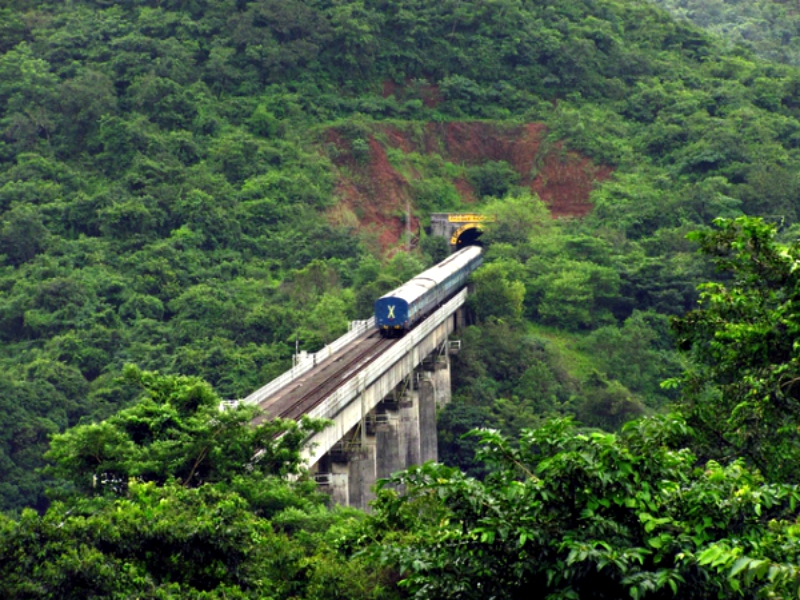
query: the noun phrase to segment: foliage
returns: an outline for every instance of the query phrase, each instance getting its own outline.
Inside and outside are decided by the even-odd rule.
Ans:
[[[124,494],[129,481],[154,482],[161,485],[173,480],[186,488],[231,481],[238,477],[284,476],[298,473],[299,453],[303,441],[310,433],[321,429],[321,424],[309,422],[298,423],[270,420],[254,427],[248,425],[257,415],[257,409],[243,406],[221,411],[219,398],[204,381],[184,376],[163,376],[129,367],[125,372],[126,378],[143,391],[136,404],[113,415],[100,423],[82,424],[54,436],[45,458],[55,464],[48,471],[59,480],[70,482],[79,494],[88,496],[94,493]]]
[[[581,340],[580,347],[594,357],[598,368],[608,376],[620,382],[630,391],[647,399],[647,405],[654,407],[661,406],[678,398],[674,390],[664,389],[660,385],[663,380],[680,375],[683,366],[673,347],[675,343],[674,338],[669,329],[669,322],[666,316],[651,312],[636,311],[619,327],[612,325],[599,328]]]
[[[627,388],[617,381],[610,381],[595,371],[587,378],[582,387],[585,399],[577,410],[583,424],[589,427],[596,427],[606,431],[613,431],[620,428],[626,423],[646,413],[646,408]]]
[[[524,283],[509,278],[509,271],[514,267],[500,262],[493,262],[472,276],[475,287],[475,294],[470,299],[470,303],[474,308],[477,318],[481,321],[491,318],[515,320],[521,318],[525,293]]]
[[[524,598],[534,593],[550,598],[674,597],[679,598],[792,595],[798,587],[796,507],[800,492],[796,486],[768,485],[738,462],[725,467],[712,461],[698,469],[695,456],[680,446],[690,432],[678,417],[667,416],[630,423],[621,435],[579,432],[568,420],[554,420],[537,429],[522,432],[518,448],[496,431],[475,431],[480,441],[479,457],[493,468],[482,483],[446,466],[429,463],[384,479],[370,524],[378,541],[371,551],[403,574],[400,584],[418,597],[457,598]]]
[[[644,2],[570,0],[566,2],[371,0],[71,1],[5,2],[0,15],[0,506],[20,516],[0,519],[0,583],[3,597],[383,598],[396,596],[392,581],[373,559],[402,568],[407,589],[429,597],[528,597],[546,591],[554,597],[789,595],[796,593],[796,488],[763,483],[753,464],[771,481],[797,481],[793,312],[795,243],[780,245],[764,222],[737,220],[687,241],[684,234],[720,216],[763,215],[790,228],[796,223],[800,165],[800,76],[793,67],[763,62]],[[445,249],[423,236],[421,252],[385,251],[376,231],[356,231],[365,216],[339,204],[343,179],[383,181],[371,161],[380,149],[406,177],[393,210],[425,221],[431,211],[473,209],[498,217],[486,233],[486,266],[476,275],[475,326],[466,328],[454,378],[454,403],[443,411],[441,457],[485,479],[480,483],[446,467],[427,465],[397,476],[405,495],[383,489],[372,525],[360,529],[351,513],[326,511],[310,482],[283,477],[298,470],[298,443],[312,423],[245,426],[255,415],[245,408],[220,413],[217,397],[239,398],[285,369],[296,344],[311,352],[344,330],[349,319],[368,317],[374,299],[424,268]],[[547,416],[571,415],[582,424],[615,430],[629,417],[662,409],[678,392],[656,386],[684,366],[671,350],[663,319],[696,307],[696,284],[713,279],[707,262],[693,253],[696,243],[715,252],[725,280],[702,288],[702,308],[682,320],[677,335],[697,363],[683,376],[683,403],[705,469],[682,446],[689,430],[666,416],[625,427],[619,436],[581,431],[562,420],[537,428]],[[726,28],[735,9],[738,41],[792,64],[795,16],[786,4],[759,1],[704,3],[721,17],[704,24]],[[604,179],[588,190],[594,209],[584,220],[554,219],[533,188],[573,198],[575,166]],[[448,125],[466,119],[519,135],[481,146],[485,159],[476,162]],[[364,530],[386,544],[372,554],[346,555]],[[482,424],[521,438],[518,447],[495,432],[464,438],[459,434]],[[388,138],[386,123],[410,133],[408,143]],[[665,4],[702,17],[699,3]],[[487,463],[478,466],[467,455],[478,445]],[[50,437],[52,468],[39,475]],[[48,508],[44,487],[65,501]]]
[[[678,18],[685,19],[725,39],[728,44],[744,47],[770,60],[796,65],[800,64],[800,53],[797,44],[797,34],[800,27],[796,12],[786,3],[778,1],[767,1],[759,0],[744,2],[740,0],[714,1],[695,1],[655,0],[658,4]]]
[[[230,594],[237,598],[260,597],[279,593],[286,563],[292,562],[290,540],[273,532],[268,522],[259,520],[249,511],[246,503],[234,494],[224,494],[209,487],[191,490],[170,486],[161,489],[153,484],[132,484],[128,498],[77,505],[71,509],[55,504],[43,519],[29,511],[24,512],[18,524],[4,518],[2,530],[3,575],[1,584],[5,597],[103,597],[144,594],[159,598],[198,597],[204,593],[213,598],[220,598]]]
[[[481,318],[534,320],[566,331],[565,336],[620,327],[637,310],[679,315],[695,305],[695,285],[710,275],[682,234],[720,215],[759,214],[797,220],[798,131],[797,75],[791,67],[764,63],[645,3],[614,0],[524,3],[509,0],[428,2],[225,0],[107,2],[106,0],[8,2],[0,10],[0,355],[3,433],[0,437],[0,506],[46,508],[45,480],[37,474],[49,434],[127,407],[135,392],[119,379],[124,365],[204,378],[225,398],[237,399],[287,368],[296,341],[311,352],[340,333],[349,319],[367,317],[371,302],[421,261],[393,264],[376,231],[355,231],[362,216],[337,206],[344,174],[378,180],[370,162],[379,144],[391,161],[401,153],[408,185],[394,210],[404,214],[406,198],[422,223],[432,211],[465,209],[479,195],[477,209],[502,217],[486,236],[506,278],[498,315],[484,302]],[[554,222],[528,191],[544,183],[569,198],[571,163],[614,174],[591,190],[595,210],[582,223]],[[462,155],[448,125],[467,119],[523,137],[485,145],[482,160]],[[594,366],[650,406],[663,402],[651,388],[656,370],[637,363],[648,381],[608,363]],[[586,399],[564,389],[565,378],[543,373],[544,410],[572,410]],[[412,133],[408,148],[386,137],[386,122]],[[517,402],[483,379],[475,394]],[[328,142],[331,130],[347,133],[345,151]],[[529,374],[525,402],[539,403]],[[507,403],[493,411],[504,421],[514,412]],[[788,12],[776,4],[767,22]],[[442,251],[427,244],[424,253],[433,257]]]
[[[453,403],[440,412],[438,426],[440,461],[472,475],[481,476],[487,472],[486,467],[473,463],[475,441],[462,435],[477,427],[494,428],[516,439],[522,429],[536,427],[549,416],[570,416],[583,425],[611,431],[619,430],[628,420],[664,409],[677,398],[677,390],[665,390],[660,387],[662,379],[679,375],[684,365],[673,348],[666,319],[656,314],[635,313],[622,327],[611,325],[599,329],[588,335],[564,333],[544,328],[531,329],[521,322],[491,319],[479,326],[468,327],[460,333],[462,347],[452,364]]]
[[[705,284],[702,288],[700,308],[675,321],[678,340],[684,349],[690,350],[694,361],[683,377],[683,405],[690,423],[702,437],[704,453],[719,458],[743,456],[771,481],[798,481],[798,413],[800,397],[796,385],[800,365],[797,354],[798,316],[796,308],[797,268],[800,246],[795,239],[785,246],[776,241],[776,227],[758,219],[742,217],[734,220],[716,220],[714,229],[695,233],[695,238],[725,276],[722,282]]]
[[[54,437],[47,457],[54,462],[52,471],[73,485],[58,491],[62,499],[41,515],[26,509],[16,521],[0,516],[0,593],[5,598],[147,597],[152,598],[390,598],[381,583],[384,573],[358,560],[337,561],[333,538],[355,527],[357,519],[354,511],[328,511],[314,483],[303,478],[299,449],[308,432],[319,429],[320,423],[271,421],[252,426],[254,411],[244,407],[220,410],[220,401],[208,384],[196,378],[160,375],[128,367],[125,376],[143,391],[137,403],[100,423],[80,425]]]
[[[480,196],[489,196],[497,198],[502,198],[508,194],[516,185],[519,179],[519,175],[517,171],[507,163],[503,162],[494,162],[490,161],[481,165],[469,168],[467,171],[467,176]]]
[[[678,375],[683,366],[674,350],[666,316],[653,312],[630,311],[633,306],[647,305],[642,289],[648,284],[634,281],[630,271],[646,268],[635,262],[645,260],[639,247],[616,241],[610,235],[593,237],[579,224],[554,222],[541,202],[531,195],[522,194],[491,202],[483,209],[496,217],[482,237],[490,244],[485,253],[485,265],[473,277],[475,291],[468,301],[479,323],[461,333],[463,348],[454,363],[453,389],[455,401],[468,406],[446,408],[440,418],[440,455],[470,474],[485,474],[485,469],[471,464],[471,443],[456,436],[476,426],[494,427],[508,435],[517,436],[521,429],[538,425],[544,417],[573,415],[581,424],[616,431],[629,419],[661,409],[678,394],[660,387],[661,380]],[[532,332],[524,317],[550,325],[548,338],[542,335],[541,325]],[[634,302],[625,296],[638,287]],[[662,293],[667,285],[658,277]]]

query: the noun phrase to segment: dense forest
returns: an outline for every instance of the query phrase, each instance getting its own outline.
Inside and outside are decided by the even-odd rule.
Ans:
[[[655,0],[657,4],[679,18],[688,20],[723,39],[729,47],[740,46],[748,49],[760,56],[769,60],[800,66],[800,11],[795,3],[780,0]]]
[[[0,4],[0,503],[0,587],[7,598],[514,598],[546,593],[550,598],[785,597],[798,593],[800,347],[796,347],[800,205],[800,86],[792,5],[772,2],[659,2],[640,0],[129,0],[7,1]],[[497,216],[484,235],[486,263],[474,276],[473,324],[460,333],[464,349],[453,365],[453,402],[439,414],[441,464],[415,467],[383,483],[371,515],[331,506],[303,476],[297,448],[318,422],[248,425],[254,413],[245,408],[219,413],[219,400],[242,397],[289,367],[295,347],[313,351],[370,313],[374,299],[446,254],[446,243],[425,233],[431,212],[474,210]]]

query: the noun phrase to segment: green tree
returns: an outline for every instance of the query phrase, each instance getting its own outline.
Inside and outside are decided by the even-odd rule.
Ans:
[[[256,411],[249,407],[221,411],[219,399],[208,384],[197,378],[178,376],[164,376],[128,367],[124,375],[144,391],[136,404],[99,423],[80,425],[64,433],[53,436],[46,458],[53,463],[48,472],[54,477],[69,482],[82,494],[124,494],[130,480],[155,482],[161,485],[173,480],[186,487],[195,487],[209,483],[230,482],[237,477],[284,475],[298,472],[299,451],[303,440],[310,432],[320,429],[320,423],[303,422],[299,424],[268,420],[253,428],[247,424],[256,417]],[[277,433],[284,434],[276,440]]]
[[[312,310],[303,320],[303,326],[300,331],[300,337],[307,346],[316,349],[327,343],[331,342],[346,332],[348,327],[347,306],[343,299],[328,293],[324,293]]]
[[[614,269],[587,262],[562,260],[549,267],[549,271],[536,278],[530,285],[535,297],[540,298],[536,307],[536,313],[547,323],[574,330],[596,326],[613,320],[611,309],[618,295],[620,278]],[[548,267],[541,259],[530,265],[537,264],[536,270]]]
[[[495,221],[486,225],[485,242],[490,245],[496,243],[516,245],[528,243],[533,235],[540,235],[548,230],[552,225],[552,219],[547,209],[538,197],[527,194],[521,194],[498,200],[490,201],[483,209],[484,214],[495,217]]]
[[[584,426],[597,427],[607,431],[615,431],[628,422],[645,414],[645,409],[640,400],[634,397],[631,392],[617,381],[609,381],[595,371],[587,379],[582,386],[582,391],[585,399],[577,408],[577,417]]]
[[[11,264],[20,265],[32,259],[45,248],[49,234],[42,222],[40,211],[36,207],[26,206],[18,206],[4,214],[5,218],[0,229],[0,253],[4,253]]]
[[[0,124],[6,137],[12,140],[20,151],[31,150],[40,145],[45,148],[56,127],[53,110],[57,93],[58,78],[52,73],[50,64],[45,60],[35,55],[30,45],[25,41],[3,54],[0,59]]]
[[[467,171],[467,177],[481,197],[488,196],[496,198],[502,198],[512,191],[519,181],[520,177],[516,170],[509,164],[501,161],[497,162],[490,161],[481,165],[470,167]]]
[[[139,402],[100,423],[81,425],[53,437],[49,457],[61,500],[41,515],[26,509],[17,521],[0,514],[0,595],[5,598],[52,598],[57,600],[114,597],[237,599],[335,599],[392,598],[384,590],[385,574],[361,558],[347,561],[337,555],[332,541],[358,526],[355,511],[327,511],[314,482],[302,477],[299,449],[310,432],[319,430],[321,423],[272,421],[255,424],[256,411],[245,407],[223,410],[209,385],[197,378],[158,375],[131,367],[125,371],[130,384],[140,387]],[[39,375],[47,376],[45,364]]]
[[[0,515],[0,593],[5,598],[51,598],[55,600],[113,597],[175,599],[190,598],[256,600],[264,598],[330,600],[391,599],[395,595],[386,591],[387,576],[362,559],[343,560],[328,541],[328,536],[344,535],[355,527],[358,521],[353,511],[328,511],[314,503],[300,503],[268,520],[252,511],[252,503],[236,492],[209,485],[188,489],[178,485],[132,482],[125,497],[86,500],[54,505],[42,518],[28,509],[17,522]],[[300,497],[286,488],[272,500],[280,499],[283,505]]]
[[[475,432],[480,441],[478,458],[490,465],[491,473],[481,482],[448,467],[431,463],[410,469],[381,482],[371,522],[377,541],[373,551],[402,572],[401,585],[419,597],[454,598],[530,598],[533,594],[549,598],[696,598],[795,594],[800,580],[797,539],[800,531],[793,521],[800,492],[797,486],[769,485],[739,462],[726,467],[711,461],[698,470],[695,455],[681,447],[689,431],[681,420],[668,416],[631,423],[621,435],[580,432],[567,420],[551,420],[539,429],[523,431],[518,446],[498,433],[485,430]]]
[[[470,298],[470,302],[479,320],[484,321],[492,317],[499,319],[517,320],[521,317],[526,288],[522,282],[513,278],[515,271],[520,272],[520,265],[513,263],[494,262],[486,265],[475,273],[472,278],[475,288],[475,294]]]
[[[284,536],[275,533],[268,522],[255,517],[242,497],[207,486],[199,489],[184,489],[173,484],[165,487],[133,482],[126,497],[108,501],[83,502],[68,507],[57,503],[43,518],[27,510],[18,522],[0,516],[0,556],[2,560],[0,589],[6,598],[67,598],[136,597],[173,598],[202,596],[209,598],[252,598],[279,593],[286,574],[281,569],[297,569],[298,553]]]
[[[693,237],[724,275],[723,281],[701,285],[701,307],[674,322],[679,344],[692,355],[695,364],[684,374],[681,404],[689,423],[702,438],[704,455],[726,460],[741,455],[773,481],[800,481],[800,379],[800,347],[796,342],[800,329],[800,313],[797,309],[800,281],[797,266],[800,255],[800,243],[780,244],[776,241],[776,227],[754,218],[743,217],[732,220],[717,219],[714,229],[695,233]]]
[[[581,347],[592,355],[603,372],[611,378],[617,380],[636,394],[640,395],[648,406],[655,408],[662,405],[669,399],[673,400],[677,398],[676,390],[664,390],[660,385],[663,380],[679,375],[683,368],[677,349],[673,349],[675,339],[670,334],[668,317],[656,313],[635,311],[621,326],[611,325],[602,327],[594,331],[581,341]]]

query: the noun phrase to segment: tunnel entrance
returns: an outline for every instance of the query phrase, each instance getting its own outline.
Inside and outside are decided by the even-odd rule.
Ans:
[[[479,239],[484,230],[484,225],[495,221],[495,215],[484,215],[476,213],[431,213],[431,235],[444,237],[449,241],[450,251],[454,252],[470,245],[482,245]]]
[[[451,247],[456,251],[471,245],[481,245],[478,239],[483,234],[483,228],[478,224],[466,224],[454,232],[450,241]]]

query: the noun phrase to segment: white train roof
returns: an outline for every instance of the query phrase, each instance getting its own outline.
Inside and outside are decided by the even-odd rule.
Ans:
[[[410,303],[417,299],[427,291],[435,287],[450,275],[465,266],[481,254],[482,248],[475,246],[470,246],[453,254],[443,261],[421,273],[399,287],[380,298],[397,298]]]

